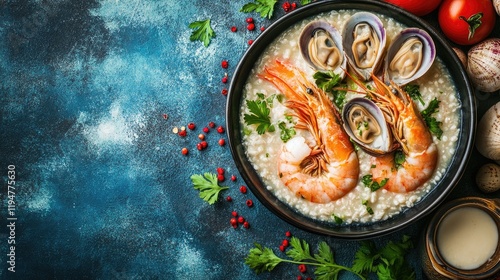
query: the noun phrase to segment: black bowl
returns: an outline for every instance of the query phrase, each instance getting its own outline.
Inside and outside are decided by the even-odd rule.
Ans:
[[[461,63],[451,47],[434,28],[421,19],[405,11],[383,2],[362,0],[354,1],[322,1],[307,5],[281,18],[266,29],[254,42],[242,58],[237,67],[230,86],[226,109],[227,131],[232,154],[241,175],[254,194],[265,206],[282,219],[295,226],[311,232],[343,238],[356,239],[361,239],[384,235],[407,226],[428,214],[438,206],[454,188],[463,173],[472,150],[476,118],[475,102],[473,96],[473,90],[466,73]],[[461,104],[459,124],[460,133],[455,153],[445,173],[434,188],[412,207],[404,210],[400,213],[386,220],[369,223],[355,223],[347,225],[338,225],[309,218],[299,213],[291,207],[281,201],[266,189],[261,179],[246,156],[242,141],[242,128],[240,122],[240,113],[243,89],[252,68],[257,60],[268,45],[277,37],[288,28],[299,21],[323,12],[350,9],[369,11],[388,16],[410,27],[416,27],[426,30],[432,37],[436,45],[437,55],[443,62],[450,73],[457,89]]]

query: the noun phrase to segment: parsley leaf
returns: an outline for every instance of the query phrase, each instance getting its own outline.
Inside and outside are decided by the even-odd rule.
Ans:
[[[191,22],[188,26],[189,28],[193,29],[193,31],[190,37],[191,42],[192,41],[196,41],[197,40],[203,42],[204,46],[207,47],[210,43],[212,38],[215,38],[215,33],[211,26],[211,22],[210,18],[205,20]]]
[[[402,166],[403,163],[405,162],[406,158],[405,154],[400,150],[397,150],[394,154],[394,161],[396,169],[397,169]]]
[[[248,255],[245,260],[245,264],[246,264],[258,274],[267,271],[271,271],[280,263],[284,260],[276,256],[272,249],[263,246],[257,243],[253,243],[255,247],[251,249]]]
[[[365,175],[362,177],[362,181],[365,186],[366,187],[370,188],[372,192],[374,192],[383,187],[384,187],[389,179],[390,178],[384,178],[382,181],[378,182],[374,181],[372,175],[368,174],[369,175]]]
[[[404,86],[403,90],[408,93],[410,97],[414,100],[418,100],[422,105],[425,105],[425,103],[422,98],[419,88],[419,85],[413,84],[409,84],[405,86]]]
[[[289,140],[294,136],[295,136],[296,132],[294,128],[289,128],[287,127],[285,122],[280,122],[278,126],[280,128],[281,132],[280,137],[282,141],[286,143]]]
[[[429,104],[426,109],[424,109],[421,113],[421,114],[429,129],[432,134],[433,134],[440,140],[443,133],[443,131],[441,128],[442,122],[435,120],[437,119],[431,116],[431,115],[439,111],[438,109],[440,102],[437,98],[434,98]]]
[[[250,2],[244,5],[240,10],[240,12],[249,13],[254,11],[261,14],[259,15],[263,18],[267,17],[269,19],[273,16],[274,8],[275,4],[279,1],[275,0],[255,0],[254,2]]]
[[[271,132],[275,132],[275,127],[271,123],[270,114],[270,110],[267,105],[267,101],[261,97],[258,97],[261,99],[253,100],[246,100],[246,104],[251,114],[244,114],[244,120],[247,125],[251,125],[253,124],[257,125],[257,129],[258,134],[264,134],[266,131]]]
[[[339,90],[334,89],[338,87],[341,80],[340,75],[336,74],[332,71],[322,72],[323,71],[318,71],[313,74],[313,77],[317,86],[324,91],[333,95],[333,101],[337,106],[338,108],[342,108],[346,95],[347,91]]]
[[[313,1],[311,0],[300,0],[301,5],[306,5],[311,3]]]
[[[374,213],[373,209],[368,205],[368,200],[363,200],[362,203],[362,205],[364,205],[367,211],[370,215],[373,215]]]
[[[208,203],[212,205],[217,201],[219,193],[223,190],[228,189],[228,187],[222,187],[218,185],[218,179],[216,174],[206,172],[204,175],[195,174],[191,176],[191,180],[194,188],[200,191],[199,196]]]

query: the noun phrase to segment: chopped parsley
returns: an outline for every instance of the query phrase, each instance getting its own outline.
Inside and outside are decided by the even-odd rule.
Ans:
[[[362,178],[362,182],[365,186],[366,187],[370,188],[372,192],[374,192],[383,187],[384,187],[389,179],[390,178],[385,178],[379,183],[373,180],[373,179],[372,175],[368,174],[369,175],[364,175]]]
[[[261,18],[266,18],[266,16],[269,20],[273,15],[274,9],[275,4],[279,1],[276,0],[255,0],[254,2],[250,2],[244,5],[240,10],[240,12],[246,13],[255,12],[260,13]]]
[[[296,132],[294,128],[293,127],[289,128],[288,128],[286,123],[284,122],[280,122],[278,126],[279,127],[281,131],[280,136],[281,140],[286,143],[289,140],[294,136],[296,135]]]
[[[405,161],[406,160],[404,152],[400,150],[397,150],[394,154],[394,158],[395,168],[397,169],[402,166],[402,165]]]
[[[251,114],[244,114],[244,120],[247,125],[257,125],[256,129],[259,134],[263,134],[267,131],[268,132],[275,132],[275,127],[271,123],[270,114],[270,110],[268,107],[268,101],[265,99],[263,94],[258,94],[259,99],[255,100],[247,100],[246,104]]]
[[[313,77],[317,86],[324,91],[333,95],[333,101],[338,108],[342,108],[344,103],[347,92],[346,90],[340,90],[334,88],[338,87],[346,87],[346,85],[341,86],[339,84],[341,81],[340,75],[336,74],[332,71],[328,71],[324,72],[318,71],[313,74]]]
[[[425,103],[422,98],[419,88],[419,85],[413,84],[409,84],[405,86],[404,86],[403,90],[408,93],[411,98],[418,101],[423,105],[425,105]]]
[[[341,224],[343,223],[343,219],[340,217],[334,214],[333,213],[333,217],[336,224]]]
[[[367,211],[370,215],[373,215],[374,213],[373,209],[368,205],[368,200],[363,200],[362,203],[362,205],[364,205]]]
[[[204,200],[210,204],[214,204],[218,199],[219,193],[223,190],[228,189],[228,187],[222,187],[218,185],[218,179],[216,174],[206,172],[203,175],[195,174],[191,176],[191,180],[194,188],[200,191],[199,196]]]
[[[440,110],[438,110],[440,102],[437,98],[434,98],[429,104],[426,109],[424,109],[421,113],[421,114],[429,129],[432,134],[433,134],[440,140],[443,133],[443,131],[441,128],[442,122],[436,120],[436,118],[432,117],[432,115]]]
[[[210,18],[205,20],[195,21],[190,23],[188,26],[190,29],[194,29],[190,37],[191,42],[192,41],[197,41],[195,40],[201,41],[204,45],[207,48],[210,43],[212,38],[215,38],[215,33],[211,26],[211,22]]]

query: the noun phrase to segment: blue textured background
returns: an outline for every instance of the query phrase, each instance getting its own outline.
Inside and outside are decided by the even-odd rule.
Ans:
[[[290,226],[272,214],[249,193],[241,194],[238,189],[244,184],[235,167],[228,146],[220,147],[216,141],[227,136],[212,130],[207,134],[208,149],[200,152],[196,148],[197,136],[210,120],[225,127],[225,98],[220,91],[227,86],[220,81],[227,71],[230,79],[237,63],[248,47],[247,41],[258,36],[260,26],[266,26],[284,14],[279,0],[273,19],[266,20],[253,13],[257,28],[252,32],[246,30],[245,15],[238,10],[249,1],[187,1],[91,0],[87,1],[53,0],[0,1],[0,122],[0,157],[2,218],[0,222],[0,278],[37,279],[48,278],[71,279],[295,279],[299,273],[294,265],[281,265],[274,272],[257,275],[244,264],[244,258],[255,241],[277,250],[287,230],[315,245],[324,239],[334,249],[337,263],[349,266],[360,243],[312,234]],[[215,171],[218,166],[226,169],[226,178],[233,174],[239,179],[223,183],[231,188],[223,194],[233,196],[233,203],[222,200],[211,206],[200,199],[190,180],[191,175]],[[16,166],[16,273],[7,272],[7,165]],[[199,42],[190,42],[188,23],[210,17],[217,36],[207,49]],[[479,195],[473,183],[474,173],[484,160],[475,151],[469,167],[450,199],[466,195]],[[425,219],[415,225],[374,241],[381,245],[409,234],[417,246],[420,228],[425,225]],[[232,210],[236,210],[250,222],[250,229],[233,229],[229,223]],[[477,94],[480,113],[499,99],[497,95]],[[186,126],[191,121],[198,126],[183,139],[171,131],[175,127]],[[409,258],[420,280],[422,274],[415,249]],[[223,59],[230,61],[228,70],[220,68]],[[255,204],[251,209],[244,204],[247,199],[253,199]],[[180,154],[183,147],[190,148],[188,157]],[[341,279],[354,279],[350,274],[342,274]],[[239,27],[237,32],[229,31],[232,25]],[[305,276],[314,276],[311,268]]]

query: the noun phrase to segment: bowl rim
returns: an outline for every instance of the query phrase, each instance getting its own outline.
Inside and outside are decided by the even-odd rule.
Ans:
[[[430,213],[442,203],[460,180],[472,152],[475,132],[476,116],[476,109],[473,89],[465,70],[456,54],[450,45],[433,26],[418,17],[390,4],[371,0],[354,0],[347,3],[343,1],[333,0],[316,2],[303,6],[277,20],[268,27],[253,43],[238,62],[229,87],[226,108],[226,123],[228,140],[232,156],[240,174],[257,199],[279,218],[298,228],[314,233],[346,239],[363,239],[381,236],[403,228],[415,222]],[[369,11],[390,17],[410,27],[418,27],[427,31],[435,42],[437,54],[447,67],[453,80],[461,102],[460,132],[455,152],[447,169],[435,187],[418,202],[413,206],[388,219],[371,223],[338,226],[328,222],[324,222],[307,217],[281,201],[268,191],[246,156],[241,140],[240,110],[242,99],[242,90],[247,80],[248,75],[258,58],[270,43],[290,26],[302,20],[330,10],[358,10]]]

